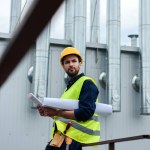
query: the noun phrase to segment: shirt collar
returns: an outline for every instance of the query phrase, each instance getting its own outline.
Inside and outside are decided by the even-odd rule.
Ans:
[[[67,88],[68,88],[76,82],[80,77],[84,76],[84,73],[82,73],[74,77],[70,78],[67,79]]]

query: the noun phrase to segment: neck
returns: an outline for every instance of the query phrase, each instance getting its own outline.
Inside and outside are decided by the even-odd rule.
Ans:
[[[73,76],[69,76],[68,74],[68,78],[70,79],[74,78],[80,74],[82,73],[78,72],[79,73]]]

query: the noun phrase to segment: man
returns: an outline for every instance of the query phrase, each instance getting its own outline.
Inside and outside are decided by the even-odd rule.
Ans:
[[[76,48],[70,47],[66,47],[62,52],[60,58],[60,62],[65,72],[67,73],[68,77],[68,82],[66,90],[64,92],[61,97],[64,101],[65,104],[65,99],[70,99],[79,100],[79,108],[74,110],[55,110],[50,108],[39,106],[38,107],[39,112],[41,116],[48,116],[54,118],[53,137],[52,141],[46,146],[46,150],[65,150],[66,148],[66,139],[70,138],[71,143],[70,141],[69,150],[82,150],[80,143],[89,143],[98,142],[100,139],[100,124],[98,120],[98,115],[94,113],[96,107],[95,102],[97,101],[97,97],[99,92],[93,79],[86,76],[82,73],[80,73],[80,70],[83,60],[79,52]],[[69,125],[70,125],[68,130],[66,131],[65,132],[67,125]],[[61,141],[59,144],[56,142]]]

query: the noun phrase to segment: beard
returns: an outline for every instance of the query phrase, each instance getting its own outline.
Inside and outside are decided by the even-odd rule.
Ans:
[[[79,69],[79,67],[77,68],[70,68],[65,72],[67,73],[69,77],[73,77],[78,75],[80,67]]]

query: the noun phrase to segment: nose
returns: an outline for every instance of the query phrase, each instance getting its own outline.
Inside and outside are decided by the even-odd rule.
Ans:
[[[73,62],[71,60],[69,65],[72,66],[73,64]]]

